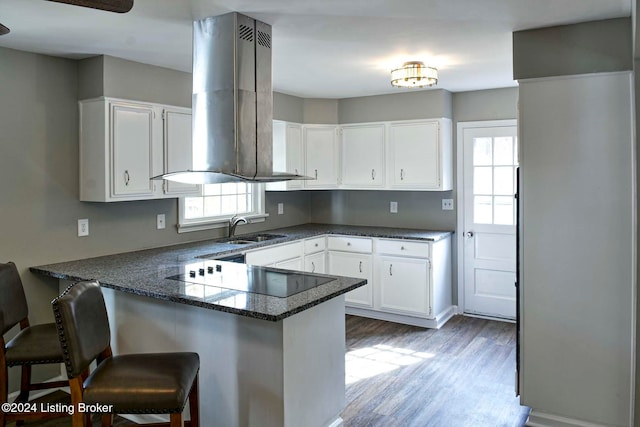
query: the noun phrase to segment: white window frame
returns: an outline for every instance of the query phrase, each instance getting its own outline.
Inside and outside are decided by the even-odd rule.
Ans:
[[[217,216],[197,218],[185,218],[185,197],[198,197],[198,195],[179,197],[178,210],[178,221],[177,228],[179,233],[228,227],[230,220],[237,214],[228,214]],[[241,213],[236,215],[246,218],[249,223],[253,223],[264,222],[266,218],[270,215],[265,212],[265,185],[260,183],[254,183],[253,202],[254,209],[252,213]],[[203,195],[203,186],[200,186],[200,197],[207,197]]]

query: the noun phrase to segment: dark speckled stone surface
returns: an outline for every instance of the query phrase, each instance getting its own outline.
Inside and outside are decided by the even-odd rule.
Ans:
[[[166,279],[166,277],[178,274],[184,266],[195,261],[200,257],[221,257],[275,244],[327,234],[435,241],[445,238],[450,232],[435,232],[421,230],[317,224],[307,224],[298,226],[270,230],[259,234],[275,234],[285,236],[264,242],[241,245],[228,244],[221,239],[190,243],[40,266],[30,268],[31,272],[60,279],[77,280],[98,280],[102,286],[135,294],[272,321],[277,321],[293,315],[365,284],[366,280],[326,275],[335,279],[317,287],[285,298],[281,298],[253,293],[236,291],[233,298],[214,296],[201,296],[191,288],[187,293],[185,283]],[[246,236],[237,235],[238,240]]]

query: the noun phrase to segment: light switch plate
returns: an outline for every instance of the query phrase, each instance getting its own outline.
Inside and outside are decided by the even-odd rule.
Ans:
[[[278,214],[281,215],[284,213],[284,208],[283,203],[278,203]]]
[[[453,199],[442,199],[442,210],[453,210],[454,208],[454,203]]]
[[[158,214],[157,217],[157,229],[165,229],[166,225],[165,220],[165,214]]]
[[[90,235],[89,234],[89,220],[87,219],[78,219],[77,224],[77,231],[78,237],[82,237]]]
[[[398,203],[395,201],[391,201],[390,204],[390,213],[397,213],[398,211]]]

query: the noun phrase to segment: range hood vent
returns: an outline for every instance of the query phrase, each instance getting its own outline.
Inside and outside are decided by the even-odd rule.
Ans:
[[[201,184],[239,181],[268,182],[310,178],[298,175],[273,172],[272,146],[273,130],[271,26],[236,12],[198,20],[193,23],[193,71],[192,126],[193,170],[175,172],[156,177],[180,182]]]

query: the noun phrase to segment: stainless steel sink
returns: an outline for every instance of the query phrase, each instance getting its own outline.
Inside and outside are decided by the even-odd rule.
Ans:
[[[262,242],[284,237],[286,237],[282,235],[270,234],[259,234],[255,235],[237,236],[230,240],[224,241],[220,243],[223,243],[237,245],[243,245],[253,243]]]
[[[255,243],[254,241],[245,240],[237,239],[232,239],[234,240],[230,240],[222,242],[223,243],[237,245],[242,245],[246,244]]]
[[[282,235],[268,234],[258,234],[260,235],[248,236],[242,236],[242,239],[245,240],[253,242],[261,242],[284,237],[286,237]]]

